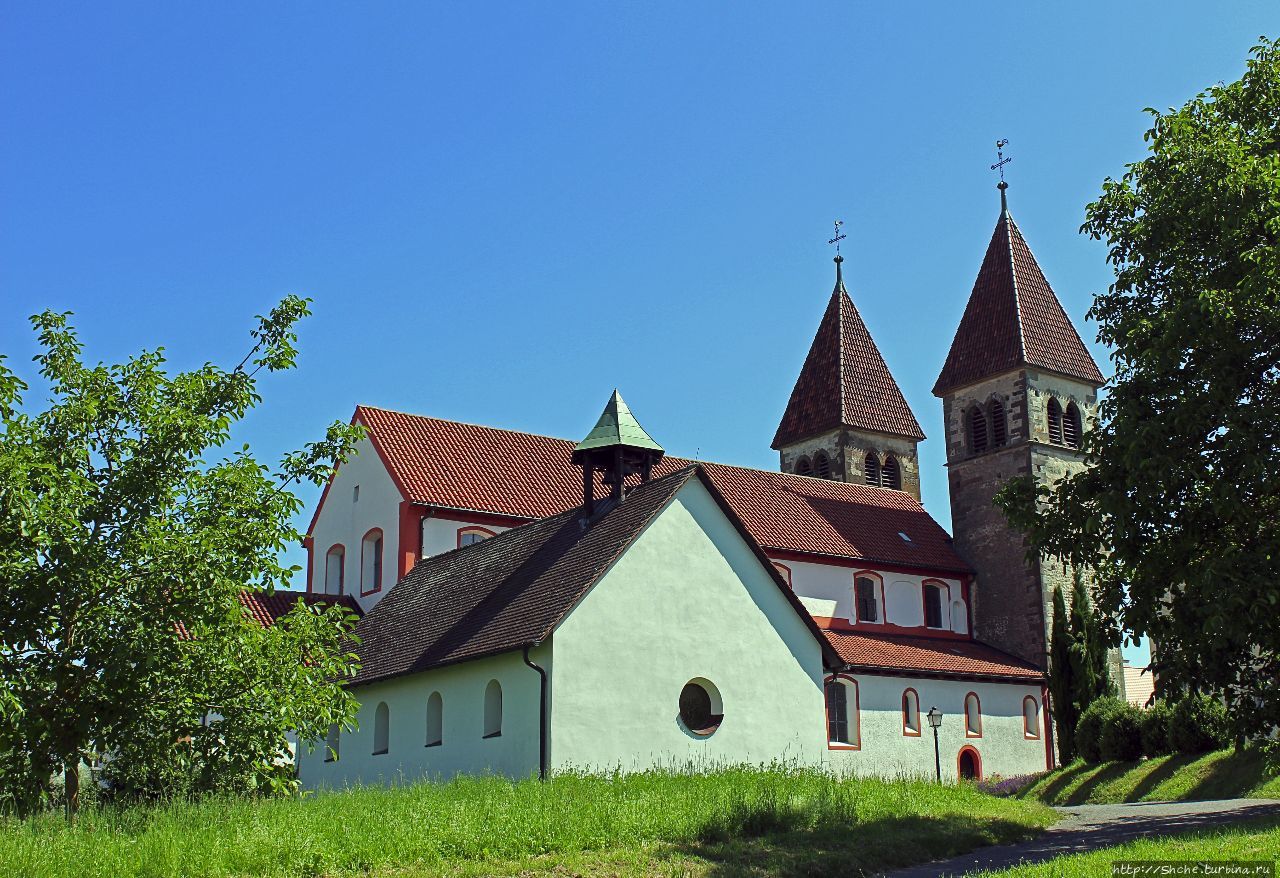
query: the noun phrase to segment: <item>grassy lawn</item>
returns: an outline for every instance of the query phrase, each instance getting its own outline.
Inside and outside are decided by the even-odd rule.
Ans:
[[[1249,749],[1239,754],[1230,749],[1199,756],[1171,756],[1131,763],[1107,763],[1100,765],[1087,765],[1079,761],[1063,769],[1048,774],[1020,792],[1017,798],[1030,799],[1053,805],[1149,801],[1202,800],[1243,797],[1280,798],[1280,778],[1267,772],[1262,753]]]
[[[1058,858],[1047,862],[992,872],[976,873],[984,878],[1046,877],[1065,878],[1111,876],[1111,862],[1118,860],[1161,860],[1165,861],[1232,860],[1274,861],[1280,858],[1280,820],[1271,818],[1243,823],[1236,826],[1152,840],[1144,840],[1089,853]]]
[[[1040,803],[994,798],[967,786],[942,786],[920,781],[836,780],[811,770],[742,770],[690,776],[654,772],[615,778],[564,776],[547,783],[480,778],[379,789],[357,789],[294,800],[214,800],[124,811],[92,810],[70,830],[53,814],[28,822],[0,821],[0,874],[3,878],[213,876],[365,876],[405,878],[429,875],[845,875],[953,855],[979,846],[1030,838],[1056,817]]]

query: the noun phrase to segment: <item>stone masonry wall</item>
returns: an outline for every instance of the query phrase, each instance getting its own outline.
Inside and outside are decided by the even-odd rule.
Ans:
[[[784,472],[795,472],[795,466],[799,458],[806,456],[811,460],[817,451],[822,450],[830,456],[833,479],[850,483],[865,484],[865,460],[868,452],[875,452],[883,463],[888,454],[892,454],[898,462],[901,475],[901,490],[920,500],[920,477],[917,444],[905,438],[876,433],[851,430],[846,428],[814,436],[783,448],[780,454],[780,469]]]

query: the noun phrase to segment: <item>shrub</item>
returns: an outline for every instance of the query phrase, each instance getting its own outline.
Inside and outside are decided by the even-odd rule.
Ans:
[[[1172,752],[1169,740],[1169,730],[1172,711],[1168,704],[1162,700],[1156,700],[1149,708],[1143,711],[1140,723],[1140,730],[1143,754],[1150,758],[1161,756]]]
[[[1123,701],[1120,706],[1107,713],[1103,718],[1100,740],[1100,755],[1104,761],[1116,761],[1131,762],[1140,759],[1143,753],[1143,747],[1141,733],[1141,711],[1136,707]]]
[[[1207,752],[1226,746],[1229,742],[1229,729],[1225,707],[1217,699],[1204,695],[1186,696],[1174,706],[1169,723],[1169,743],[1172,749],[1183,754],[1194,754]]]
[[[1087,763],[1096,764],[1102,760],[1101,745],[1103,724],[1109,714],[1123,707],[1123,703],[1116,697],[1097,698],[1081,715],[1077,725],[1076,736],[1076,751]]]

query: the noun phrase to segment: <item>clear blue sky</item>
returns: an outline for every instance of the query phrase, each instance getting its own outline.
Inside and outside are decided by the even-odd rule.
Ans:
[[[1280,33],[1277,3],[1112,2],[1101,4],[513,4],[5,4],[0,30],[0,349],[26,374],[34,345],[24,317],[45,308],[74,311],[91,357],[111,360],[163,344],[177,367],[239,360],[253,316],[290,291],[315,298],[315,316],[303,326],[298,370],[265,382],[267,401],[240,432],[268,460],[315,437],[359,402],[566,437],[583,436],[616,385],[647,428],[671,453],[774,469],[769,443],[832,286],[830,221],[845,219],[848,287],[929,438],[922,447],[924,503],[944,525],[949,523],[940,404],[930,394],[997,215],[993,140],[1009,137],[1010,206],[1081,334],[1090,294],[1109,282],[1103,248],[1076,233],[1101,180],[1142,155],[1143,107],[1178,105],[1208,83],[1236,78],[1257,35]]]

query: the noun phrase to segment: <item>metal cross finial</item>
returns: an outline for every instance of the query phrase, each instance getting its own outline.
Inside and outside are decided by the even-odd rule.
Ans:
[[[1003,167],[1013,159],[1004,157],[1002,151],[1004,146],[1008,145],[1008,139],[1000,139],[996,141],[998,162],[989,167],[993,170],[999,170],[1001,183],[1004,184],[1004,176]]]
[[[830,244],[834,244],[836,247],[836,255],[840,256],[840,241],[846,238],[845,234],[841,232],[841,228],[844,224],[842,220],[834,220],[834,228],[835,236],[827,242]]]

